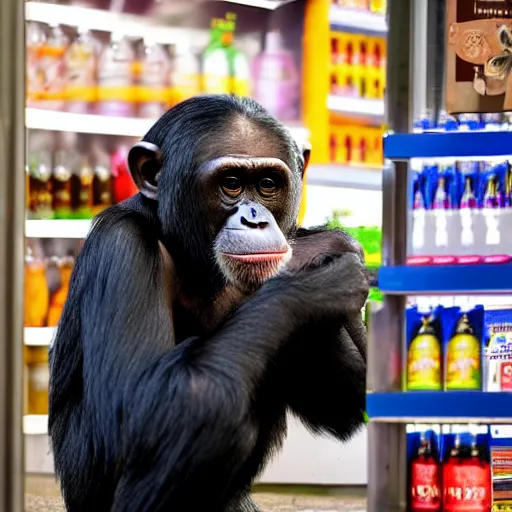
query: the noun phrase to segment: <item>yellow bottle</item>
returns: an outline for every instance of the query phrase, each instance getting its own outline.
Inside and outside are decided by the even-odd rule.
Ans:
[[[481,344],[474,334],[468,317],[465,313],[460,319],[456,327],[455,335],[448,341],[446,356],[446,390],[477,390],[481,388],[481,380],[482,376],[481,367]]]
[[[441,352],[441,344],[431,324],[433,319],[432,316],[425,316],[422,320],[422,325],[416,336],[411,342],[408,349],[407,370],[407,390],[442,390],[442,374],[441,365],[442,361]]]

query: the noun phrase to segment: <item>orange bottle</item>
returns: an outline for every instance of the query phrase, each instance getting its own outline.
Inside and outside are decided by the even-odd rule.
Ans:
[[[32,415],[43,415],[48,414],[48,400],[49,378],[48,347],[29,347],[31,354],[28,364],[28,413]]]
[[[49,299],[49,293],[46,272],[46,266],[43,259],[33,257],[29,248],[25,261],[25,274],[24,293],[25,297],[24,304],[25,327],[44,327],[48,311]]]
[[[69,286],[74,264],[73,258],[68,257],[60,260],[58,263],[60,278],[60,285],[51,298],[49,307],[47,324],[49,327],[53,327],[57,325],[61,315],[68,294]]]

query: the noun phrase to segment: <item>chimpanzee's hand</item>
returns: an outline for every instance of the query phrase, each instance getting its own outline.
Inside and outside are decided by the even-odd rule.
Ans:
[[[355,239],[345,232],[338,230],[327,230],[312,232],[311,234],[306,230],[300,230],[299,235],[295,240],[293,244],[293,255],[291,260],[285,270],[292,272],[319,267],[328,263],[339,254],[350,252],[358,255],[363,263],[364,261],[364,254],[360,245]]]
[[[297,322],[303,325],[320,320],[335,321],[361,314],[361,310],[367,300],[369,289],[369,282],[366,269],[360,256],[353,251],[343,253],[326,253],[319,255],[307,266],[295,271],[287,270],[280,275],[264,284],[262,288],[267,290],[273,286],[276,291],[290,307],[289,311],[292,315],[296,312]]]

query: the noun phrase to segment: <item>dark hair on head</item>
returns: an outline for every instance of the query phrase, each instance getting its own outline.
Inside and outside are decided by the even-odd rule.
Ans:
[[[272,143],[277,144],[282,153],[286,155],[293,172],[299,177],[304,164],[301,152],[289,131],[257,102],[249,98],[226,95],[205,95],[194,97],[176,105],[165,113],[148,132],[143,140],[155,144],[162,150],[163,160],[162,171],[159,177],[159,194],[165,194],[166,200],[158,200],[158,215],[163,233],[169,234],[164,242],[172,245],[175,259],[180,259],[175,249],[179,247],[185,248],[184,256],[206,263],[212,256],[204,253],[207,244],[202,243],[192,247],[193,240],[185,239],[186,233],[198,233],[194,239],[203,241],[209,239],[204,227],[209,224],[193,193],[201,151],[205,143],[211,144],[213,140],[222,140],[222,137],[231,135],[233,122],[237,117],[248,121],[269,134],[272,138]]]

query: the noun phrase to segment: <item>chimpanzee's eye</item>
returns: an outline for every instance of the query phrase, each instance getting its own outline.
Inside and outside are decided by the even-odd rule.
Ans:
[[[274,181],[270,178],[267,177],[262,179],[259,183],[259,189],[261,194],[264,195],[270,195],[275,191],[276,187],[276,185]]]
[[[231,196],[236,196],[240,194],[242,190],[242,184],[240,179],[234,176],[228,176],[223,178],[222,183],[222,187],[225,193]]]

